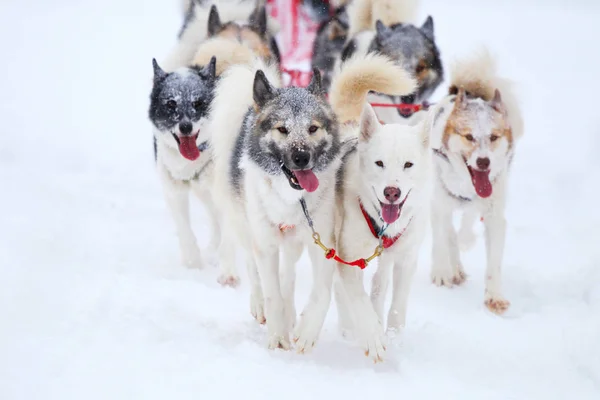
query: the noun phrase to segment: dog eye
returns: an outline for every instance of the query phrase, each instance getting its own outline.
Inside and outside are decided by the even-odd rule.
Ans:
[[[499,137],[499,136],[493,134],[493,135],[490,136],[490,141],[492,142],[496,141]]]
[[[414,164],[411,162],[407,162],[404,164],[404,168],[406,169],[411,168]]]
[[[171,99],[172,100],[168,100],[166,104],[168,108],[175,109],[177,107],[177,103],[176,101]]]
[[[318,129],[318,127],[314,125],[311,125],[309,128],[309,133],[315,133]]]
[[[474,138],[472,134],[468,134],[464,136],[466,137],[465,138],[469,141],[474,141]]]
[[[384,164],[383,162],[379,160],[380,161],[376,161],[375,164],[380,167],[383,168],[384,168]]]
[[[193,105],[194,109],[198,110],[202,108],[203,104],[204,103],[200,100],[197,100],[193,102]]]
[[[284,134],[288,134],[288,130],[284,127],[278,127],[277,129],[280,133]]]

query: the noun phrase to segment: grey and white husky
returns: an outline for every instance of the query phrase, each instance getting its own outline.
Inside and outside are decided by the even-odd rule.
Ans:
[[[153,60],[154,75],[152,91],[150,97],[149,118],[153,125],[154,141],[154,152],[157,168],[163,187],[168,206],[175,222],[183,261],[187,266],[202,267],[203,263],[194,233],[191,228],[189,214],[189,190],[193,190],[203,202],[207,209],[213,234],[212,246],[216,248],[219,238],[219,229],[209,189],[209,183],[212,172],[212,157],[204,152],[208,149],[208,133],[206,125],[217,79],[216,72],[216,59],[214,56],[206,66],[196,66],[178,69],[174,72],[166,72]]]

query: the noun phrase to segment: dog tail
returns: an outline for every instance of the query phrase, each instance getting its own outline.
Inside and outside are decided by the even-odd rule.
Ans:
[[[418,10],[420,5],[419,0],[353,0],[348,6],[348,14],[350,29],[350,36],[362,31],[375,29],[376,20],[380,20],[387,26],[398,23],[415,23]]]
[[[237,64],[250,65],[254,64],[255,56],[252,50],[236,41],[223,38],[216,37],[208,40],[201,44],[192,61],[192,65],[198,65],[203,66],[209,63],[211,58],[214,56],[216,57],[216,73],[218,77],[227,69],[233,65]]]
[[[372,25],[371,29],[373,29],[377,20],[380,20],[387,26],[398,23],[416,23],[416,16],[420,5],[418,0],[373,0],[372,11]]]
[[[186,11],[184,24],[180,33],[179,39],[175,46],[162,64],[164,68],[168,73],[182,67],[189,65],[202,42],[208,37],[208,23],[211,6],[216,5],[221,21],[231,21],[248,20],[250,16],[254,13],[256,6],[255,1],[223,0],[212,0],[204,1],[192,0],[191,3],[186,3],[183,5],[189,7]],[[279,28],[277,22],[272,18],[268,18],[268,29],[271,34],[275,34]]]
[[[365,103],[368,92],[373,91],[396,96],[410,94],[416,89],[416,81],[408,72],[385,56],[373,54],[358,57],[354,57],[344,63],[340,71],[333,77],[329,98],[332,107],[341,122],[358,121]]]
[[[496,61],[485,47],[475,53],[472,57],[457,61],[453,65],[451,69],[451,78],[449,90],[449,94],[457,94],[459,89],[463,89],[472,96],[480,98],[486,101],[492,101],[496,89],[500,92],[502,100],[505,105],[508,112],[508,118],[513,132],[513,136],[516,140],[523,135],[524,129],[524,124],[521,112],[513,86],[513,82],[500,76],[497,71]]]
[[[220,183],[214,187],[229,190],[231,159],[245,116],[254,103],[253,96],[253,86],[256,73],[259,69],[263,71],[272,85],[276,87],[281,87],[281,78],[278,67],[273,64],[267,63],[259,58],[255,58],[251,64],[236,64],[227,69],[221,76],[215,90],[215,96],[211,108],[211,115],[208,128],[211,135],[210,145],[212,149],[215,165],[215,182]]]

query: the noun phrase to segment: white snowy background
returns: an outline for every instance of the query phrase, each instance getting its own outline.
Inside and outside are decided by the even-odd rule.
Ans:
[[[600,1],[509,1],[423,0],[421,16],[434,15],[437,39],[445,64],[485,43],[499,58],[501,72],[517,81],[526,122],[526,135],[518,148],[512,172],[507,216],[509,223],[503,275],[505,294],[513,306],[503,318],[488,313],[483,305],[484,244],[480,237],[476,248],[463,256],[469,279],[462,288],[434,288],[429,279],[430,241],[425,242],[410,301],[407,327],[402,342],[390,349],[386,363],[374,366],[353,343],[341,339],[336,328],[336,309],[332,306],[316,350],[308,355],[265,349],[265,327],[256,325],[249,312],[247,278],[236,291],[216,284],[217,267],[193,271],[181,266],[175,234],[153,167],[152,142],[147,113],[153,57],[163,59],[174,42],[182,19],[178,0],[27,1],[3,0],[0,5],[0,120],[0,399],[379,399],[600,399],[600,213],[597,206],[600,180],[600,76]],[[308,296],[311,277],[306,255],[299,264],[297,306],[300,312]],[[202,246],[208,239],[200,203],[193,201],[193,222]]]

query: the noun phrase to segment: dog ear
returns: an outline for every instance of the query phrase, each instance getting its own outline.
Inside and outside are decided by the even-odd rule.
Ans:
[[[379,124],[378,118],[375,113],[371,105],[367,102],[364,106],[361,114],[360,123],[360,127],[359,142],[368,142],[376,131]]]
[[[218,11],[216,5],[212,4],[209,15],[208,24],[208,37],[211,37],[215,35],[221,30],[222,26],[222,25]]]
[[[377,42],[381,43],[381,39],[382,40],[390,36],[392,32],[390,28],[384,25],[382,21],[378,19],[376,22],[376,38]]]
[[[216,77],[216,56],[212,56],[208,64],[202,69],[202,73],[211,80],[214,80]]]
[[[464,89],[465,88],[458,88],[458,91],[456,95],[455,102],[455,108],[460,109],[462,109],[466,107],[467,103],[466,93]]]
[[[266,7],[262,6],[258,6],[249,17],[249,21],[250,25],[254,27],[259,33],[262,37],[266,37],[268,27]]]
[[[154,75],[154,81],[157,82],[163,79],[167,74],[158,64],[155,58],[152,59],[152,60]]]
[[[355,40],[353,39],[348,42],[348,43],[343,49],[342,53],[341,54],[341,59],[342,63],[343,63],[352,57],[355,52],[357,48],[357,44]]]
[[[270,50],[273,57],[279,65],[281,62],[281,55],[277,41],[275,37],[271,37],[270,42]]]
[[[429,15],[423,24],[420,29],[421,31],[429,40],[434,41],[434,27],[433,18]]]
[[[347,27],[343,25],[344,24],[337,19],[338,18],[333,18],[329,23],[328,36],[329,40],[331,40],[342,39],[346,37],[347,33]]]
[[[316,68],[313,68],[313,74],[310,82],[306,89],[312,94],[316,96],[321,96],[323,95],[322,86],[322,80],[320,71]]]
[[[491,107],[498,112],[502,114],[506,115],[507,111],[507,110],[503,101],[502,100],[500,91],[497,89],[495,89],[494,96],[492,100],[490,102]]]
[[[274,89],[269,82],[267,78],[262,70],[258,70],[255,75],[253,87],[253,98],[256,105],[259,108],[263,107],[267,102],[271,100],[275,97],[274,93]]]

